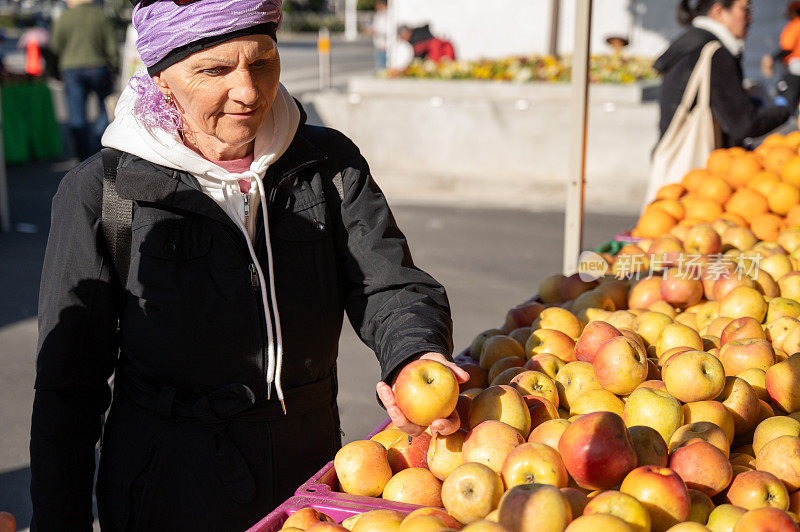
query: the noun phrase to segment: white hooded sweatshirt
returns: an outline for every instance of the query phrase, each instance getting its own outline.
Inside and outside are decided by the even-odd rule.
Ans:
[[[268,363],[267,374],[268,396],[274,381],[278,398],[283,405],[283,392],[281,387],[282,343],[280,320],[275,293],[272,254],[269,231],[264,231],[268,256],[267,264],[268,284],[254,249],[256,210],[260,205],[265,226],[269,226],[263,179],[267,170],[289,147],[299,126],[300,112],[296,103],[283,85],[279,85],[276,98],[264,123],[257,133],[254,145],[254,159],[249,171],[239,174],[231,173],[184,145],[179,133],[144,126],[134,113],[137,93],[128,86],[120,97],[115,112],[115,118],[103,136],[101,145],[132,154],[155,164],[191,174],[196,178],[204,193],[213,199],[239,227],[247,243],[251,259],[259,278],[268,336]],[[239,180],[248,180],[251,184],[249,193],[241,193]],[[274,332],[271,317],[274,316],[275,328]],[[270,298],[266,292],[267,285],[270,290]]]

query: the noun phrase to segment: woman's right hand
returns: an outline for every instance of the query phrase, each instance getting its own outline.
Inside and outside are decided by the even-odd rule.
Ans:
[[[772,56],[765,54],[761,60],[761,68],[762,74],[766,77],[772,77],[774,74],[774,60]]]

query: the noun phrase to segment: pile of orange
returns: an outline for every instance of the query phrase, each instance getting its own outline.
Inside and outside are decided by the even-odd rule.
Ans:
[[[782,230],[800,226],[800,131],[786,135],[772,134],[758,148],[751,152],[738,148],[715,150],[709,157],[705,168],[691,170],[679,183],[664,186],[658,192],[655,200],[648,205],[632,232],[633,236],[650,239],[673,233],[676,227],[690,227],[702,222],[713,223],[719,220],[748,228],[761,240],[774,242]]]

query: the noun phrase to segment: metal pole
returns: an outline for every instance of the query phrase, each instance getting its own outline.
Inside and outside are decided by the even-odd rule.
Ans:
[[[345,9],[345,40],[349,42],[355,41],[358,37],[357,16],[357,0],[346,0]]]
[[[331,85],[331,68],[330,49],[331,45],[330,40],[329,30],[323,27],[319,29],[318,42],[319,68],[319,86],[320,90],[330,89]]]
[[[4,149],[2,138],[2,119],[0,116],[0,231],[7,232],[11,230],[11,223],[8,196],[5,160]]]
[[[569,176],[566,197],[564,253],[563,260],[563,274],[568,275],[577,272],[579,256],[582,248],[587,137],[590,44],[591,40],[591,18],[592,0],[576,0],[576,11],[575,39],[572,70],[572,93],[571,104],[572,114],[571,150]]]
[[[560,0],[551,0],[551,14],[550,31],[548,51],[549,55],[553,56],[557,56],[558,52],[559,23],[560,9]]]

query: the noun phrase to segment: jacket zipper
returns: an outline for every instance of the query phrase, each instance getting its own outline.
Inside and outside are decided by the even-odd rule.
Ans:
[[[251,263],[250,262],[249,267],[251,284],[254,289],[259,289],[259,280],[256,269],[255,264]]]
[[[249,232],[249,227],[250,205],[250,197],[249,193],[244,193],[242,193],[244,209],[244,215],[245,227]]]

